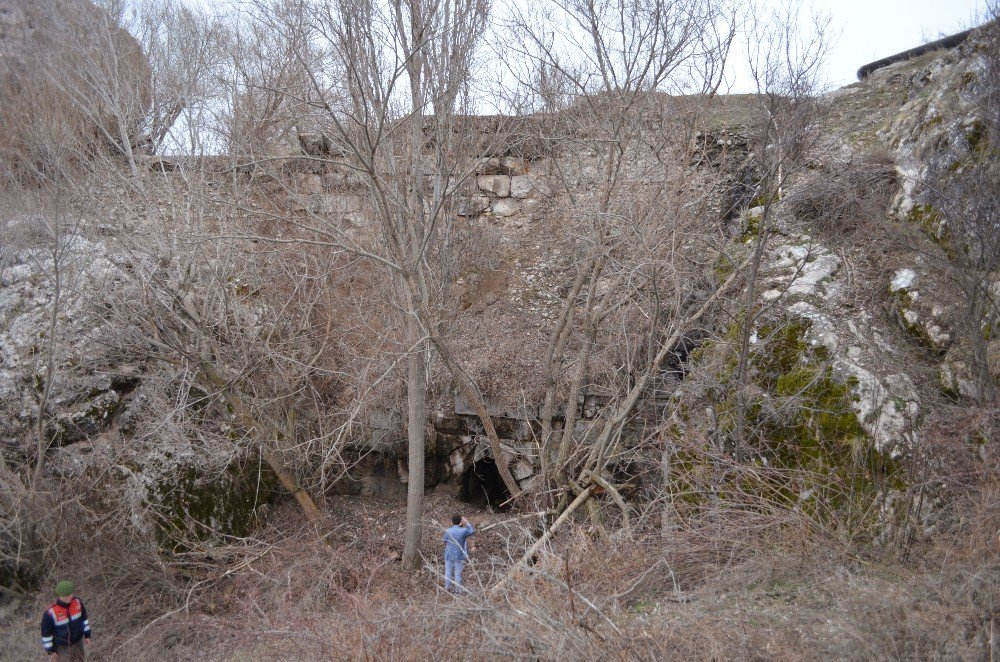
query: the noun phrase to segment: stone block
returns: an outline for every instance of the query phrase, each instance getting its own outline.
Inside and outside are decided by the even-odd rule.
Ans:
[[[510,196],[511,188],[511,177],[507,175],[481,175],[477,177],[477,183],[480,190],[494,197],[504,198]]]
[[[471,453],[469,448],[456,448],[449,456],[448,461],[450,473],[454,476],[458,476],[464,473],[471,465],[470,457]]]
[[[533,421],[539,417],[539,408],[535,406],[523,405],[509,407],[486,398],[485,402],[488,415],[492,417],[510,419],[511,423]],[[453,403],[455,415],[461,417],[467,417],[478,420],[478,415],[470,402],[461,394],[456,394]],[[522,438],[513,433],[515,428],[511,428],[510,432],[517,438]],[[530,437],[530,429],[525,433]],[[504,425],[495,421],[495,425]]]
[[[511,178],[510,189],[510,194],[512,198],[523,199],[540,195],[548,195],[549,189],[541,179],[534,175],[518,175]]]
[[[494,216],[503,217],[511,216],[520,211],[521,205],[520,201],[512,198],[501,198],[493,201],[491,207]]]
[[[537,474],[529,477],[520,484],[523,490],[528,493],[541,492],[545,484],[542,475]]]

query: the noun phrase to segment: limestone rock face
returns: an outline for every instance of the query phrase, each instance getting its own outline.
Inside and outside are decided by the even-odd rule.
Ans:
[[[911,220],[919,225],[935,240],[942,241],[949,235],[946,223],[927,202],[927,194],[934,186],[933,173],[950,169],[968,157],[976,147],[970,137],[974,134],[977,120],[974,102],[975,87],[983,63],[977,55],[978,42],[971,39],[956,48],[948,50],[911,74],[909,83],[910,93],[908,101],[899,109],[889,126],[879,134],[894,148],[902,188],[894,203],[894,211],[898,218]]]
[[[931,279],[920,277],[913,268],[901,268],[896,271],[889,285],[889,290],[894,296],[896,317],[904,329],[930,348],[943,353],[951,346],[955,336],[951,319],[954,314],[953,306],[941,300],[941,292],[933,285],[922,291],[921,283]]]
[[[20,465],[34,450],[40,417],[48,451],[45,469],[65,477],[75,477],[101,485],[100,498],[119,501],[135,529],[155,533],[163,526],[185,528],[195,520],[218,530],[245,536],[252,528],[258,512],[277,492],[274,475],[262,470],[255,452],[229,458],[213,457],[198,446],[198,440],[175,434],[151,406],[157,379],[170,379],[170,371],[159,364],[149,364],[122,348],[105,304],[125,289],[119,266],[130,259],[85,222],[78,233],[60,239],[60,295],[54,290],[56,268],[51,248],[22,236],[16,249],[0,250],[0,450]],[[48,392],[48,400],[42,410],[42,394]]]
[[[993,339],[987,345],[987,362],[989,373],[995,383],[1000,383],[1000,339]]]
[[[776,323],[782,318],[799,319],[807,327],[803,338],[807,345],[826,357],[834,381],[847,387],[850,397],[850,405],[859,426],[879,453],[894,457],[904,454],[918,442],[918,424],[921,416],[920,399],[910,377],[904,373],[886,371],[879,357],[887,348],[874,322],[874,316],[866,311],[845,311],[841,300],[845,286],[841,258],[822,243],[811,236],[779,229],[782,236],[769,251],[763,270],[762,301],[775,307]],[[916,276],[905,273],[893,281],[908,286],[916,282]]]
[[[978,399],[980,395],[979,389],[968,361],[971,352],[965,347],[965,343],[958,343],[947,352],[939,368],[939,385],[945,393],[954,397],[962,397],[972,399]]]
[[[772,301],[782,298],[784,302],[806,301],[829,297],[837,290],[833,278],[840,266],[840,259],[827,248],[816,243],[807,235],[798,237],[795,241],[781,243],[771,250],[765,272],[766,277],[763,296],[765,300]]]
[[[102,127],[113,135],[122,128],[138,143],[141,119],[150,103],[150,69],[138,43],[128,32],[114,24],[105,13],[87,0],[0,0],[0,98],[4,99],[0,124],[0,157],[15,169],[33,165],[56,146],[86,150],[106,142]],[[116,95],[93,94],[91,85],[103,86],[119,91]],[[109,105],[107,97],[115,97],[116,108]],[[113,44],[113,50],[108,52],[108,43]]]
[[[938,375],[939,386],[944,393],[952,397],[979,400],[984,396],[974,366],[974,352],[969,342],[962,340],[953,345],[944,356],[940,365]],[[995,383],[1000,383],[1000,339],[993,339],[986,342],[985,367],[989,377]]]
[[[101,320],[84,294],[93,286],[100,288],[113,276],[114,267],[99,244],[78,236],[71,240],[62,256],[62,290],[57,303],[53,286],[54,267],[51,253],[42,249],[25,250],[10,256],[10,264],[0,274],[0,440],[4,445],[15,447],[23,443],[26,435],[31,435],[39,414],[40,395],[48,384],[48,433],[56,444],[67,444],[97,434],[108,427],[134,385],[135,366],[103,361]],[[55,338],[51,337],[53,312],[55,312]],[[50,379],[49,356],[53,359]]]

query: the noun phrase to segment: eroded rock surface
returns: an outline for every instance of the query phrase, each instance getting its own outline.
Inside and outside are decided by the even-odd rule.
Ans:
[[[910,377],[904,373],[884,373],[879,357],[884,349],[880,342],[885,334],[873,333],[874,317],[868,312],[843,309],[841,258],[811,236],[790,234],[776,239],[764,270],[766,287],[761,296],[764,302],[777,306],[777,310],[808,323],[804,338],[812,348],[820,348],[832,367],[834,379],[848,387],[851,395],[851,404],[858,422],[879,452],[898,457],[918,441],[916,429],[920,419],[920,400]],[[862,315],[868,327],[864,334],[859,323]],[[898,279],[912,283],[908,273]]]

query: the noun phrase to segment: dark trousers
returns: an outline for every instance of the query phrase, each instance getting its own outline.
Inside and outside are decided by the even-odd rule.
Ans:
[[[69,660],[73,662],[84,662],[86,654],[84,639],[80,640],[67,646],[56,646],[56,652],[59,660]]]

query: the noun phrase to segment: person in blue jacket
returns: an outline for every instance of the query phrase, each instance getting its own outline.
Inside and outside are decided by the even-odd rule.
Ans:
[[[467,538],[475,533],[475,527],[464,517],[455,513],[452,518],[453,526],[445,530],[443,538],[445,545],[444,551],[445,565],[445,589],[450,592],[458,593],[462,592],[462,573],[465,563],[468,559]]]
[[[86,658],[85,642],[88,647],[91,641],[91,631],[87,611],[81,600],[74,596],[75,585],[70,581],[63,580],[56,585],[55,592],[57,599],[44,613],[41,622],[41,638],[43,647],[50,657],[55,658],[82,661]]]

